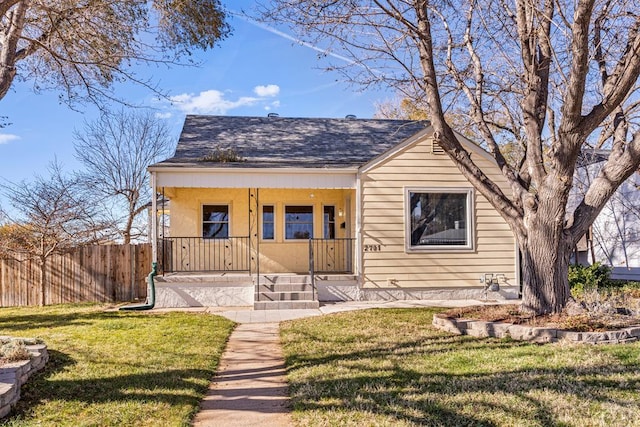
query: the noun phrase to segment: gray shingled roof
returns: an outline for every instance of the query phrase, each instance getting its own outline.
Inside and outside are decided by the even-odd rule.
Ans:
[[[174,156],[153,166],[226,167],[356,167],[364,164],[424,129],[429,122],[419,121],[370,119],[344,119],[218,116],[187,115]],[[203,162],[202,158],[216,149],[232,149],[245,160],[240,163]]]

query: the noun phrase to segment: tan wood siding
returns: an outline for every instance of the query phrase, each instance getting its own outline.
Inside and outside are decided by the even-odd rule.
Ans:
[[[516,285],[516,258],[514,237],[509,227],[487,200],[475,190],[473,194],[472,212],[474,249],[470,250],[407,250],[405,239],[406,214],[405,193],[407,188],[473,188],[445,154],[431,154],[431,141],[423,140],[393,155],[361,175],[362,213],[362,236],[364,245],[380,245],[380,251],[363,253],[363,287],[368,288],[386,288],[391,287],[414,288],[448,288],[480,286],[479,277],[486,273],[504,274],[509,284]],[[474,154],[474,159],[483,168],[490,171],[488,175],[508,192],[508,187],[499,170],[491,161]]]

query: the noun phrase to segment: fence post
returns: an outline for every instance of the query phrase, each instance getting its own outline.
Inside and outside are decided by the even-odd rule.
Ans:
[[[130,264],[130,296],[129,300],[134,300],[134,293],[136,273],[136,256],[137,248],[133,245],[129,244]]]

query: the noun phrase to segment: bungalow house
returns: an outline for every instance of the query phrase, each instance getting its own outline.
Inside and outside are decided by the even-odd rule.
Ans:
[[[516,298],[519,290],[519,265],[514,235],[495,209],[473,188],[434,140],[429,122],[367,119],[283,118],[273,114],[267,117],[187,116],[174,156],[149,167],[153,190],[171,203],[169,226],[163,223],[166,215],[152,215],[154,257],[162,270],[157,282],[157,301],[160,306],[217,305],[253,305],[256,309],[315,307],[319,301],[475,298]],[[507,186],[491,157],[462,135],[458,138],[475,158],[498,184]],[[167,212],[154,200],[153,212]],[[157,229],[170,230],[160,237]]]

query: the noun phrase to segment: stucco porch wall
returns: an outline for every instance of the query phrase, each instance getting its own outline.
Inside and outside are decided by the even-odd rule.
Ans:
[[[253,284],[230,284],[224,285],[218,284],[214,285],[203,283],[156,283],[156,307],[163,308],[204,307],[235,307],[252,306],[254,302],[254,288]]]
[[[356,190],[344,189],[259,189],[258,196],[259,205],[258,220],[260,234],[262,229],[261,209],[263,205],[274,206],[275,227],[273,240],[265,240],[260,236],[260,273],[308,273],[308,240],[286,240],[284,233],[285,226],[284,219],[285,205],[313,206],[314,237],[323,237],[323,206],[335,206],[335,229],[337,238],[354,237],[353,227],[355,216],[352,208]],[[202,205],[229,205],[230,236],[249,236],[249,189],[237,188],[214,189],[210,188],[164,188],[164,195],[170,199],[171,207],[170,237],[202,237]]]
[[[513,234],[507,224],[485,198],[476,191],[472,190],[471,216],[473,248],[444,250],[409,250],[406,240],[406,228],[408,224],[407,189],[444,191],[448,189],[465,190],[473,188],[447,155],[432,149],[432,138],[427,138],[397,149],[377,162],[365,167],[361,177],[362,243],[365,250],[362,255],[363,275],[363,298],[370,299],[386,293],[391,297],[397,293],[404,295],[402,288],[431,288],[472,289],[482,285],[479,280],[485,273],[503,274],[506,280],[500,283],[501,287],[517,285],[517,258]],[[464,139],[463,143],[472,153],[472,157],[508,195],[510,191],[495,163],[470,142]]]

